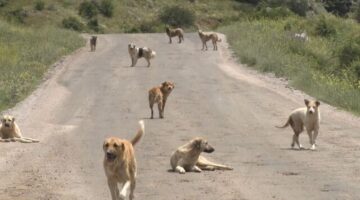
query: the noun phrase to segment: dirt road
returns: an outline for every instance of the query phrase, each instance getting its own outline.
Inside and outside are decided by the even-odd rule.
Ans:
[[[32,95],[9,112],[15,115],[24,135],[41,139],[41,144],[0,143],[0,200],[82,199],[97,200],[110,198],[102,166],[102,143],[105,137],[113,135],[130,139],[136,132],[138,119],[145,119],[146,135],[136,148],[138,164],[138,175],[136,199],[159,200],[180,199],[185,200],[230,200],[277,199],[281,200],[300,199],[360,199],[360,120],[352,115],[335,109],[322,102],[322,121],[317,151],[299,151],[289,149],[292,135],[291,129],[278,130],[273,126],[283,124],[291,110],[303,105],[304,94],[286,87],[286,83],[272,77],[258,74],[231,61],[224,41],[219,44],[219,51],[201,51],[201,42],[196,34],[186,34],[184,44],[169,44],[165,34],[135,34],[131,35],[101,35],[98,39],[99,44],[96,52],[90,52],[88,47],[67,58]],[[203,136],[216,148],[215,152],[208,155],[211,159],[234,167],[233,171],[178,174],[170,172],[169,158],[173,150],[195,136]],[[177,85],[168,100],[164,119],[149,119],[150,114],[147,98],[147,90],[165,80],[173,80]],[[145,60],[140,60],[135,68],[131,68],[127,48],[130,40],[141,46],[146,45],[158,52],[151,68],[147,68]],[[309,147],[307,134],[302,134],[300,138],[305,147]]]

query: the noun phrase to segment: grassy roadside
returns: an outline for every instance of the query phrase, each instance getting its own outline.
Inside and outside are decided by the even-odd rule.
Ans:
[[[33,91],[42,79],[44,74],[48,70],[49,66],[62,56],[70,53],[84,45],[84,41],[77,33],[52,27],[43,27],[41,30],[37,29],[26,28],[19,26],[13,25],[0,21],[0,69],[2,73],[0,73],[0,110],[3,110],[15,105]]]
[[[319,19],[307,19],[296,17],[289,17],[280,20],[262,19],[243,21],[219,28],[218,31],[226,34],[232,49],[241,62],[258,70],[265,72],[273,72],[276,76],[287,77],[290,81],[291,85],[317,98],[330,104],[355,113],[360,115],[360,93],[359,80],[357,68],[357,60],[347,65],[342,64],[342,57],[347,56],[346,52],[355,53],[356,48],[352,47],[348,50],[349,46],[358,45],[353,39],[359,37],[360,27],[351,20],[340,19],[333,17],[326,19],[327,23],[331,24],[336,32],[333,36],[324,37],[318,34],[318,30]],[[295,32],[299,32],[306,29],[310,36],[310,40],[306,42],[294,39],[293,36]],[[291,25],[291,30],[287,30],[289,25]]]

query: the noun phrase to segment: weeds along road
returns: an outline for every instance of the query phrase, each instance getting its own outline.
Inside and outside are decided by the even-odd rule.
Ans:
[[[360,195],[360,145],[360,119],[322,103],[322,119],[317,152],[289,150],[292,134],[291,128],[283,130],[273,127],[284,124],[291,110],[303,105],[303,99],[306,95],[288,88],[279,80],[253,72],[232,62],[224,41],[219,44],[219,51],[201,51],[201,42],[196,34],[186,34],[184,44],[169,44],[165,34],[135,34],[131,35],[100,35],[96,52],[89,52],[88,46],[64,61],[32,95],[9,112],[15,115],[24,135],[40,139],[40,144],[0,143],[0,200],[59,199],[87,199],[92,200],[111,199],[102,165],[102,142],[106,136],[117,136],[129,139],[133,137],[138,127],[137,120],[145,119],[146,135],[135,148],[138,164],[137,187],[135,191],[136,199],[158,200],[173,199],[199,200],[220,199],[224,200],[257,199],[261,200],[268,199],[358,199]],[[170,167],[169,161],[171,152],[195,136],[204,136],[215,148],[215,152],[206,156],[213,160],[234,167],[234,171],[216,171],[181,175],[169,171]],[[166,80],[172,80],[177,85],[168,100],[165,111],[165,119],[150,119],[147,90]],[[150,68],[146,68],[146,60],[139,60],[138,65],[131,69],[127,46],[130,41],[140,46],[146,45],[156,51],[157,55]],[[308,136],[303,133],[299,139],[308,148]]]

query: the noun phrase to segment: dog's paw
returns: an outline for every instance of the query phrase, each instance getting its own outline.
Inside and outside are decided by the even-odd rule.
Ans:
[[[316,150],[316,148],[315,144],[313,144],[310,149],[312,150]]]
[[[125,195],[121,193],[119,195],[120,200],[125,200],[126,199],[126,195]]]
[[[185,174],[186,173],[185,169],[180,169],[179,172],[181,174]]]

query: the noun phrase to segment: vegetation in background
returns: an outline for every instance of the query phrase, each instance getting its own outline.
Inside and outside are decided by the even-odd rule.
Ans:
[[[360,28],[354,21],[341,19],[333,16],[328,15],[326,16],[315,16],[309,19],[294,16],[278,20],[266,19],[266,18],[240,22],[218,29],[227,35],[230,44],[235,53],[239,58],[241,62],[245,63],[263,72],[273,72],[278,76],[290,78],[290,84],[297,88],[302,90],[315,97],[332,104],[360,114]],[[311,40],[305,42],[301,40],[294,38],[294,33],[299,33],[305,30],[308,34]]]
[[[42,79],[45,72],[48,70],[49,66],[62,56],[70,53],[84,44],[83,39],[75,33],[70,31],[62,30],[52,27],[44,27],[40,31],[29,28],[24,28],[8,24],[0,21],[0,69],[3,73],[0,73],[0,110],[5,109],[15,104],[26,97],[36,86]]]

